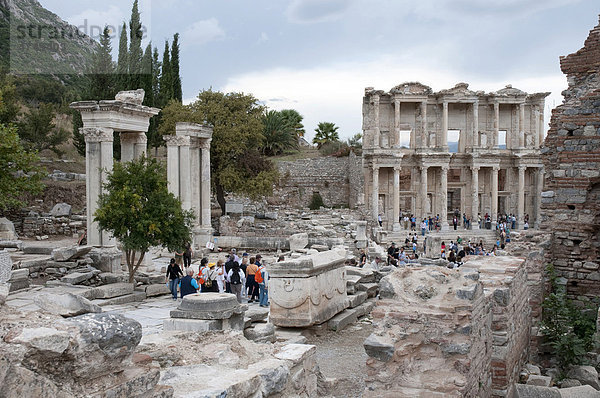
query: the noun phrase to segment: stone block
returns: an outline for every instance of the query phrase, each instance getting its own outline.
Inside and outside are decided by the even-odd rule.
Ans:
[[[375,283],[359,283],[355,286],[358,291],[362,291],[366,292],[369,298],[374,297],[376,296],[379,288],[379,285]]]
[[[301,345],[305,344],[307,340],[305,336],[302,335],[302,329],[294,328],[287,328],[275,327],[275,334],[277,341],[284,342],[288,344],[301,344]]]
[[[254,306],[249,306],[244,315],[248,318],[249,318],[252,323],[258,322],[262,322],[267,320],[269,313],[269,308],[257,306],[252,305]]]
[[[348,325],[357,321],[357,315],[355,309],[346,309],[329,320],[327,324],[329,329],[335,331],[339,331],[343,329]]]
[[[44,311],[59,315],[65,317],[71,317],[88,313],[98,313],[103,312],[101,308],[85,298],[71,293],[58,294],[48,293],[42,293],[34,297],[34,303]]]
[[[289,247],[291,251],[296,251],[300,249],[305,249],[308,244],[308,234],[306,233],[298,233],[300,234],[295,234],[290,236],[288,240],[289,240]]]
[[[26,246],[23,246],[23,253],[26,254],[34,254],[47,255],[51,255],[54,248],[47,246],[46,246],[24,245]]]
[[[198,293],[185,296],[176,310],[172,310],[170,314],[172,318],[199,319],[226,319],[231,317],[235,314],[242,314],[242,324],[243,322],[243,314],[246,310],[247,306],[238,304],[235,295],[227,293]]]
[[[582,385],[580,381],[573,379],[563,379],[560,383],[561,388],[567,388],[580,386]]]
[[[11,221],[4,217],[0,218],[0,240],[13,240],[17,239],[17,235],[15,231],[14,225]]]
[[[567,375],[569,378],[578,380],[584,385],[588,385],[592,386],[595,390],[600,390],[600,384],[598,380],[598,373],[593,366],[573,366],[570,370]]]
[[[366,291],[361,291],[354,295],[348,295],[347,298],[348,308],[354,308],[360,305],[366,301],[368,296]]]
[[[267,397],[272,396],[283,391],[286,385],[290,375],[290,371],[284,362],[280,360],[270,360],[259,362],[257,365],[257,371],[261,378],[261,392],[263,397]]]
[[[89,253],[93,248],[92,246],[74,246],[68,247],[57,248],[52,251],[51,255],[53,260],[59,262],[66,262],[74,260],[80,258],[85,255]]]
[[[120,283],[124,283],[128,280],[128,276],[124,274],[118,274],[107,272],[103,272],[99,274],[99,276],[104,284]],[[164,276],[162,278],[164,281]]]
[[[75,285],[81,283],[90,279],[94,276],[94,273],[90,271],[91,272],[74,272],[64,276],[61,279],[62,282],[71,284]]]
[[[0,283],[0,306],[4,304],[8,296],[10,288],[10,285],[6,283]]]
[[[315,355],[316,351],[316,345],[298,344],[291,343],[281,347],[280,351],[275,353],[274,355],[277,359],[288,361],[294,366],[304,361],[311,356]]]
[[[115,99],[116,101],[120,101],[125,103],[137,105],[142,105],[145,95],[145,91],[142,89],[138,89],[136,90],[132,90],[120,91],[116,94]]]
[[[355,282],[366,283],[371,283],[375,282],[375,274],[372,269],[354,267],[350,266],[346,266],[345,269],[348,277],[353,276],[357,276],[361,277]]]
[[[274,325],[270,323],[258,323],[253,326],[244,330],[244,336],[248,339],[256,342],[263,343],[269,342],[271,343],[275,342],[275,332]]]
[[[546,387],[534,386],[522,384],[516,384],[515,388],[516,392],[516,398],[561,398],[561,394],[557,388]]]
[[[370,314],[373,309],[375,306],[375,302],[371,301],[367,301],[354,309],[358,318]]]
[[[319,252],[323,252],[329,250],[329,246],[327,245],[313,244],[311,247],[311,249],[317,250]]]
[[[29,288],[30,284],[28,279],[24,279],[20,280],[11,282],[8,283],[10,292],[13,292],[24,289]]]
[[[133,293],[115,297],[106,299],[99,299],[92,301],[96,304],[100,306],[112,305],[125,304],[133,302],[140,302],[146,299],[146,293],[142,292],[134,291]]]
[[[364,342],[363,345],[368,356],[376,359],[383,362],[387,362],[393,357],[395,350],[394,345],[392,341],[381,336],[376,335],[372,333]]]
[[[214,331],[222,329],[222,320],[218,320],[216,319],[212,320],[190,319],[171,318],[163,320],[163,331],[178,331],[199,332]]]
[[[51,217],[69,217],[71,214],[71,209],[72,209],[71,205],[70,205],[66,203],[59,203],[54,206],[50,212]]]
[[[121,271],[121,257],[122,253],[117,248],[113,247],[106,248],[94,248],[89,252],[89,256],[93,262],[93,266],[101,271],[105,272],[118,273]]]
[[[24,269],[20,269],[12,270],[11,275],[9,282],[13,282],[27,279],[29,275],[29,269],[25,268]]]
[[[104,285],[96,287],[96,298],[101,299],[107,299],[134,293],[134,285],[129,283],[113,283],[111,284]]]
[[[164,282],[160,284],[156,284],[148,285],[145,288],[145,292],[147,297],[153,297],[163,295],[170,294],[170,290],[169,289]]]
[[[23,344],[36,350],[51,355],[61,355],[69,348],[70,342],[70,338],[69,333],[52,328],[44,327],[37,328],[25,328],[16,336],[10,338],[10,342],[13,343]]]
[[[581,386],[577,386],[568,388],[562,388],[558,390],[560,394],[561,398],[600,398],[600,391],[595,390],[594,388],[589,385],[585,385]]]
[[[548,376],[536,375],[531,374],[528,378],[526,384],[529,385],[548,387],[551,385],[552,378]]]

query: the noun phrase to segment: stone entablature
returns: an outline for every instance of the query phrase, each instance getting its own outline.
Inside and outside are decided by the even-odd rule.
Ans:
[[[345,250],[339,250],[332,250],[311,255],[298,259],[275,263],[267,267],[271,277],[269,284],[269,293],[271,302],[269,319],[274,325],[282,327],[306,327],[325,322],[346,308],[346,272],[344,267],[345,255]]]
[[[363,100],[363,165],[365,184],[365,200],[375,221],[381,213],[387,229],[400,230],[398,221],[400,214],[413,214],[419,219],[440,214],[443,230],[448,228],[449,213],[456,209],[471,219],[473,228],[477,228],[477,216],[489,213],[495,226],[497,213],[514,213],[518,218],[519,229],[523,226],[525,215],[529,215],[531,228],[539,223],[539,198],[543,185],[543,170],[539,155],[544,132],[544,102],[548,92],[529,94],[510,86],[491,93],[469,90],[467,83],[459,83],[453,88],[436,92],[421,83],[404,83],[393,88],[388,92],[366,88]],[[449,147],[448,133],[454,134],[450,141],[453,145]]]

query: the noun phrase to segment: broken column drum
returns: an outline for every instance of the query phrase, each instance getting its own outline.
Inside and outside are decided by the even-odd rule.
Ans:
[[[126,162],[141,157],[146,151],[147,138],[145,134],[148,130],[150,118],[158,114],[161,109],[143,106],[144,90],[140,89],[133,91],[123,91],[118,93],[114,100],[92,101],[82,101],[71,103],[70,107],[81,112],[83,127],[80,131],[84,135],[86,144],[86,198],[87,220],[87,237],[89,245],[98,246],[115,246],[115,240],[107,233],[101,230],[94,220],[94,213],[97,208],[98,197],[103,190],[103,186],[107,181],[107,174],[111,172],[113,167],[113,132],[119,132],[121,140],[121,160]]]
[[[327,321],[338,313],[346,308],[346,275],[344,265],[345,256],[340,252],[335,250],[331,250],[292,260],[275,263],[267,267],[271,277],[269,284],[270,305],[270,320],[274,325],[284,327],[306,327]]]
[[[202,331],[217,330],[243,330],[244,324],[244,314],[247,309],[247,305],[240,305],[237,301],[235,295],[226,293],[195,293],[197,294],[186,295],[178,307],[170,312],[171,318],[164,321],[164,330]]]

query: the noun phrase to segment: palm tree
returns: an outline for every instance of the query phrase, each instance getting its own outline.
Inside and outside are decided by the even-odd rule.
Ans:
[[[262,148],[262,154],[270,156],[278,155],[287,150],[297,149],[298,145],[296,134],[294,129],[283,116],[280,112],[274,111],[272,110],[267,112],[263,117],[263,122],[264,126],[263,131],[264,140]]]
[[[299,114],[300,113],[293,109],[286,109],[279,112],[283,118],[294,130],[298,138],[304,137],[305,132],[303,124],[302,125],[303,116]]]
[[[313,139],[313,143],[317,145],[318,150],[325,144],[331,142],[335,142],[339,141],[339,136],[337,130],[340,128],[333,123],[329,122],[320,122],[317,129],[315,129],[316,134]]]

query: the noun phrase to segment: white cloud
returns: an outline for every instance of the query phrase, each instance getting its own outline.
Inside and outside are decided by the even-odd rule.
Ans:
[[[119,30],[123,22],[129,18],[125,16],[124,10],[114,5],[110,5],[107,9],[103,10],[87,9],[77,14],[66,18],[67,22],[78,27],[80,31],[88,35],[97,41],[102,33],[104,26],[109,26],[113,32],[110,36],[118,38]]]
[[[528,92],[553,91],[547,99],[546,116],[548,120],[551,107],[561,102],[560,92],[566,85],[566,81],[561,74],[541,76],[516,77],[510,81],[487,80],[481,79],[470,80],[464,76],[457,76],[453,72],[423,65],[408,66],[394,57],[389,56],[371,62],[338,64],[306,69],[277,68],[238,75],[230,78],[221,90],[227,92],[236,91],[250,93],[262,100],[269,108],[279,110],[289,108],[297,109],[304,117],[304,123],[309,139],[314,135],[314,130],[319,122],[328,121],[336,123],[340,128],[340,137],[347,138],[362,130],[362,99],[365,87],[370,86],[387,91],[396,85],[406,81],[419,81],[432,87],[435,91],[452,87],[458,82],[467,81],[473,90],[495,91],[509,84]]]
[[[312,23],[332,21],[339,19],[353,2],[352,0],[293,0],[285,11],[289,21],[297,23]]]
[[[200,45],[213,41],[223,39],[225,36],[225,32],[221,27],[218,20],[215,18],[209,18],[211,19],[201,20],[196,22],[189,26],[182,35],[184,39],[182,42],[189,46]]]

